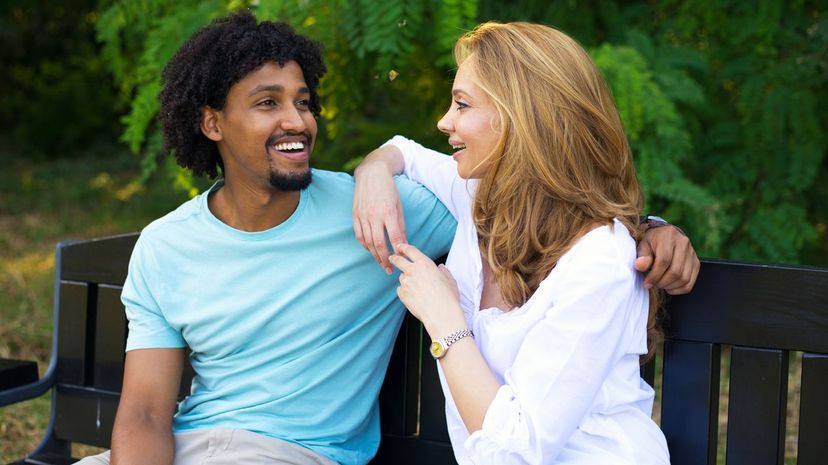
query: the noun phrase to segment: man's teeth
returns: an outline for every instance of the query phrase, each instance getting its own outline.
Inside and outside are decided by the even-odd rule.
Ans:
[[[299,150],[304,149],[304,143],[300,142],[288,142],[286,143],[280,143],[273,146],[277,151]]]

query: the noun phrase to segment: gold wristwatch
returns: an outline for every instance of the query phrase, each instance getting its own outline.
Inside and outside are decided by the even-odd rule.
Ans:
[[[432,342],[429,349],[431,354],[435,360],[442,358],[446,353],[450,346],[464,337],[473,337],[473,332],[467,328],[466,329],[458,330],[446,337],[438,339]]]

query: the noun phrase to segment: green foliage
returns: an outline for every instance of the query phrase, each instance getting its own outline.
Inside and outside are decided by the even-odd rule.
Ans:
[[[42,1],[6,0],[0,2],[0,69],[0,137],[18,147],[19,152],[29,157],[54,157],[71,155],[94,146],[104,145],[115,136],[120,129],[114,117],[123,107],[97,49],[94,34],[96,0],[70,0],[49,6]]]
[[[142,165],[145,169],[142,177],[147,177],[156,164],[151,160],[161,155],[162,144],[146,144],[147,138],[158,138],[154,120],[159,108],[158,96],[161,90],[160,75],[163,67],[187,37],[214,18],[227,12],[226,2],[218,0],[206,1],[133,1],[125,0],[113,4],[101,16],[97,24],[99,39],[105,44],[103,52],[116,80],[120,81],[122,92],[133,94],[130,112],[121,119],[126,128],[120,140],[126,143],[135,154],[144,150],[145,161]]]
[[[329,71],[322,83],[323,109],[314,165],[329,169],[351,169],[365,153],[395,133],[402,133],[438,148],[446,141],[433,125],[449,101],[453,43],[458,36],[482,20],[527,20],[549,24],[564,30],[587,46],[612,88],[635,155],[638,173],[647,193],[647,210],[662,214],[686,229],[701,255],[752,260],[828,262],[828,207],[825,202],[826,158],[826,86],[828,74],[828,12],[818,2],[769,0],[749,4],[737,0],[641,1],[588,0],[581,2],[466,0],[213,0],[207,1],[138,0],[109,3],[97,22],[98,39],[103,43],[103,57],[117,81],[121,94],[131,101],[122,140],[144,156],[145,174],[157,168],[161,145],[155,122],[160,70],[185,37],[215,17],[248,7],[261,19],[283,19],[324,44]],[[192,180],[180,172],[176,181],[192,190]]]

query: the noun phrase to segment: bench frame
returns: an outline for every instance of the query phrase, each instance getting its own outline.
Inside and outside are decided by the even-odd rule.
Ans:
[[[662,353],[642,371],[652,386],[656,372],[663,373],[660,380],[662,400],[661,423],[675,465],[715,464],[718,445],[718,416],[722,346],[731,347],[726,464],[783,464],[790,361],[794,352],[802,352],[797,464],[816,465],[828,462],[828,269],[775,266],[704,260],[696,288],[690,295],[670,298],[667,338]],[[122,382],[126,326],[120,293],[137,233],[85,241],[61,242],[57,247],[52,361],[39,381],[32,362],[0,361],[0,407],[33,398],[51,390],[51,416],[45,436],[38,448],[15,464],[72,464],[71,442],[108,447]],[[443,408],[444,400],[435,367],[427,351],[429,340],[418,321],[409,315],[400,330],[380,397],[382,443],[373,464],[455,463],[448,439]],[[192,373],[189,369],[183,376],[181,397],[185,396]]]

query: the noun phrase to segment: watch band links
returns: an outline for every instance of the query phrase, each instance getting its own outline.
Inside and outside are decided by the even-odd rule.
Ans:
[[[436,341],[433,341],[429,349],[431,354],[435,359],[439,359],[443,357],[451,345],[463,338],[468,337],[474,337],[473,333],[470,329],[466,328],[454,332],[444,338],[437,339]]]

